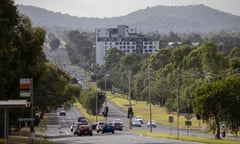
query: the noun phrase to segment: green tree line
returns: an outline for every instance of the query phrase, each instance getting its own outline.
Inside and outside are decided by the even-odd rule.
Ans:
[[[0,79],[1,83],[0,88],[0,100],[26,99],[30,102],[30,98],[20,98],[19,82],[21,78],[33,78],[34,114],[48,112],[55,109],[59,106],[64,104],[67,102],[72,100],[74,96],[80,96],[80,86],[72,83],[71,79],[68,74],[54,65],[51,65],[46,59],[42,49],[46,33],[44,29],[40,27],[33,27],[29,18],[19,13],[16,6],[12,0],[1,0],[0,3]],[[10,129],[18,127],[17,119],[21,117],[30,117],[30,107],[23,109],[9,109],[9,119]],[[0,117],[1,129],[3,122],[3,110],[1,109]],[[52,47],[59,43],[56,39],[52,43]],[[35,123],[37,124],[39,119],[36,114]]]
[[[217,49],[217,47],[212,41],[203,41],[199,46],[195,46],[188,44],[184,44],[174,48],[161,48],[158,53],[156,53],[149,55],[142,55],[134,54],[126,55],[116,49],[112,49],[108,51],[108,55],[105,60],[105,65],[95,74],[102,79],[97,81],[99,86],[103,88],[104,74],[108,73],[110,75],[107,79],[107,89],[115,89],[128,95],[129,87],[128,83],[129,79],[129,69],[131,73],[131,99],[144,100],[148,101],[149,94],[148,93],[148,80],[150,77],[151,85],[151,93],[152,101],[150,103],[166,107],[169,112],[192,113],[199,114],[202,120],[213,123],[211,126],[216,133],[216,137],[220,138],[219,134],[220,128],[220,122],[226,122],[233,132],[237,131],[236,127],[239,126],[239,120],[240,114],[233,109],[239,109],[240,102],[239,97],[240,93],[239,76],[240,48],[238,47],[233,48],[228,55]],[[180,104],[178,108],[177,102],[177,98],[179,98]]]

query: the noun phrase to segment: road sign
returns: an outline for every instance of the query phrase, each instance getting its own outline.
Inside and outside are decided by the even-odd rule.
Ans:
[[[173,116],[169,116],[169,123],[173,123],[174,119],[174,117]]]
[[[192,122],[188,120],[189,121],[185,121],[185,125],[188,126],[192,126]]]
[[[32,92],[31,93],[32,89],[32,79],[28,78],[22,78],[24,79],[20,79],[20,97],[30,97]]]

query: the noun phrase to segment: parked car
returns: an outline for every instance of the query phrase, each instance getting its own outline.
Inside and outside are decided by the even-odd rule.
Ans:
[[[150,127],[151,126],[155,128],[157,127],[157,125],[155,120],[151,120],[151,124],[150,121],[150,119],[147,123],[147,127]]]
[[[98,121],[96,128],[98,134],[100,132],[101,130],[102,132],[103,126],[105,122],[101,121],[99,123]]]
[[[114,130],[115,130],[113,125],[111,124],[113,123],[105,123],[103,126],[102,130],[102,134],[106,133],[107,132],[112,132],[110,133],[114,134]]]
[[[142,116],[136,116],[135,119],[139,121],[140,121],[141,124],[143,124],[143,120],[144,121]]]
[[[61,110],[59,113],[60,116],[66,116],[66,111],[65,110]]]
[[[84,135],[88,135],[92,136],[92,130],[91,126],[87,125],[79,125],[76,131],[76,134],[80,136]]]
[[[136,119],[132,119],[132,126],[135,127],[141,127],[141,122],[140,121]]]

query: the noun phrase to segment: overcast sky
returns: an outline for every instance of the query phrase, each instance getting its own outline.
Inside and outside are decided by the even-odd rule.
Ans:
[[[17,4],[30,5],[38,7],[43,8],[56,12],[66,13],[73,16],[86,17],[97,17],[101,18],[108,17],[122,16],[140,9],[145,9],[146,7],[150,7],[160,5],[174,6],[189,5],[203,4],[212,8],[225,12],[240,16],[240,0],[14,0],[16,5]]]

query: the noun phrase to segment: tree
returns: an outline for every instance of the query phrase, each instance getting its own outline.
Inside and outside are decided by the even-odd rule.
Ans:
[[[115,66],[116,66],[120,59],[124,54],[124,53],[116,48],[111,48],[113,49],[108,50],[107,54],[105,58],[105,67],[106,69],[110,69],[110,70]]]
[[[170,62],[170,58],[172,51],[170,48],[163,48],[161,49],[160,49],[158,53],[155,53],[151,55],[151,66],[154,70],[158,70],[159,68],[163,68],[164,66]]]
[[[239,120],[240,113],[234,111],[238,108],[239,110],[240,100],[239,102],[238,97],[240,94],[240,84],[239,80],[234,77],[230,77],[232,78],[224,78],[215,82],[210,83],[206,83],[201,87],[196,89],[195,94],[194,92],[195,98],[194,97],[195,107],[195,112],[201,115],[202,119],[208,121],[208,122],[212,121],[213,125],[213,132],[215,133],[215,137],[219,139],[220,137],[220,122],[223,121],[230,120],[235,121]]]
[[[0,3],[0,57],[0,82],[1,80],[0,90],[1,100],[14,99],[19,99],[19,78],[32,78],[33,80],[34,89],[39,86],[39,82],[43,75],[45,70],[44,65],[45,59],[44,54],[42,50],[42,46],[45,38],[45,32],[42,28],[36,27],[32,27],[31,23],[28,17],[21,15],[17,12],[17,8],[14,4],[12,0],[1,0]],[[19,110],[10,110],[10,125],[16,125],[16,120],[18,116]],[[2,119],[0,117],[0,122]]]
[[[173,66],[175,69],[180,68],[185,68],[184,61],[183,61],[185,56],[187,56],[191,51],[195,49],[196,48],[190,45],[184,45],[182,46],[181,46],[177,48],[174,50],[173,51],[171,54],[171,61],[173,64]]]
[[[192,50],[184,59],[184,66],[186,69],[190,69],[194,71],[195,72],[217,72],[222,70],[228,67],[227,59],[224,56],[222,52],[217,51],[216,46],[211,42],[204,42],[201,46],[196,49]]]
[[[59,48],[60,44],[60,40],[53,35],[52,36],[50,40],[50,46],[52,50],[55,50]]]
[[[34,98],[35,103],[35,107],[36,107],[43,112],[47,112],[50,110],[54,109],[68,101],[69,101],[73,98],[68,96],[70,95],[64,95],[66,84],[67,86],[68,81],[71,81],[66,77],[64,77],[58,68],[53,66],[47,63],[46,68],[47,66],[46,71],[44,77],[41,79],[40,84],[40,86],[35,90],[37,91]]]

